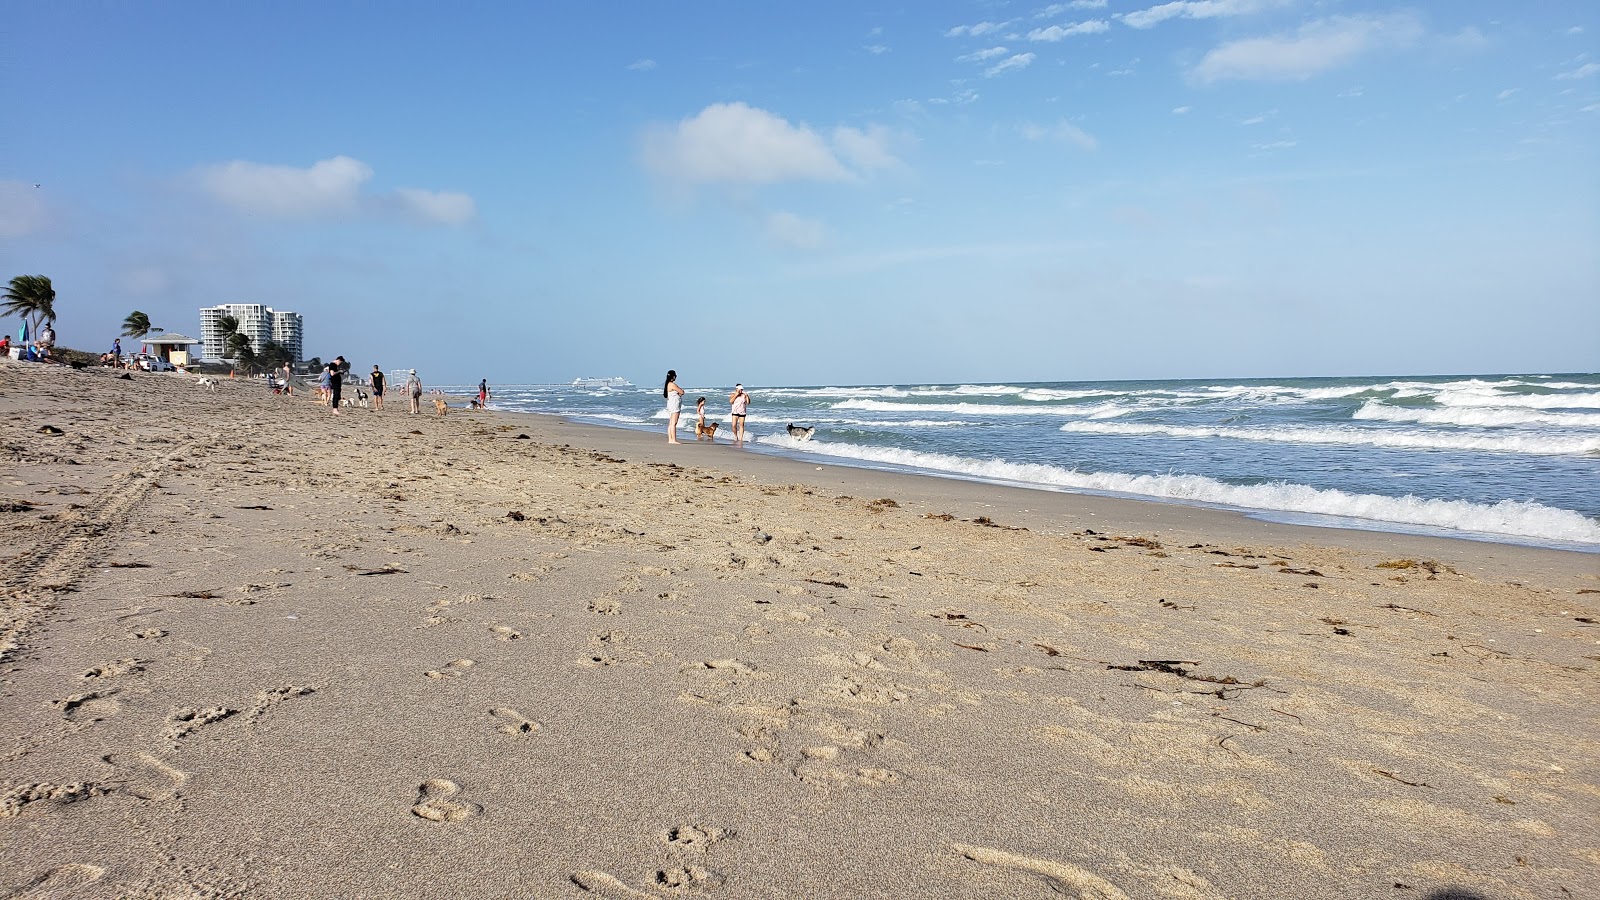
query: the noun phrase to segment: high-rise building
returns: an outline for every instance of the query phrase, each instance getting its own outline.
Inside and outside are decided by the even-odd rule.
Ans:
[[[223,304],[200,309],[202,354],[207,360],[220,360],[224,358],[224,337],[220,322],[224,316],[233,316],[238,324],[238,331],[248,337],[254,352],[260,353],[269,340],[286,348],[297,364],[303,359],[303,317],[298,313],[274,310],[262,304]]]

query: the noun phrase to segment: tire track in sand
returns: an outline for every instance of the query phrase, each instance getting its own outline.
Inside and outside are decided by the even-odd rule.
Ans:
[[[4,662],[19,648],[24,633],[55,605],[59,595],[71,590],[99,553],[114,544],[138,503],[155,487],[157,477],[170,460],[170,456],[151,461],[145,468],[120,475],[89,502],[48,524],[35,538],[32,545],[7,564],[0,585],[0,662]]]

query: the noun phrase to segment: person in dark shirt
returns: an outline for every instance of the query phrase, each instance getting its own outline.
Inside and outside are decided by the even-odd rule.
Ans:
[[[383,409],[383,403],[385,384],[385,377],[377,364],[374,364],[370,379],[373,391],[373,396],[374,408],[379,410]]]

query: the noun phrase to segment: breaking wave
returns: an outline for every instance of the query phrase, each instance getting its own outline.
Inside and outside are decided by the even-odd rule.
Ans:
[[[1575,455],[1600,453],[1600,435],[1590,437],[1500,434],[1482,435],[1374,430],[1370,428],[1322,428],[1306,427],[1250,428],[1160,425],[1110,422],[1074,422],[1060,425],[1061,432],[1132,436],[1166,436],[1186,438],[1217,438],[1299,444],[1371,446],[1390,448],[1459,450],[1546,455]]]

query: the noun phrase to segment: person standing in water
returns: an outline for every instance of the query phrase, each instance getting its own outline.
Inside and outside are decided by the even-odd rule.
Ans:
[[[742,443],[745,439],[745,429],[747,412],[751,397],[743,388],[742,384],[736,384],[736,388],[729,396],[730,403],[733,435],[735,443]]]
[[[663,389],[663,395],[666,400],[668,418],[667,435],[667,443],[672,444],[678,444],[677,432],[684,390],[676,383],[677,377],[675,370],[668,370]]]

